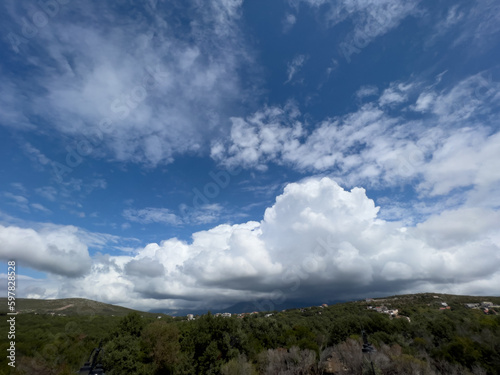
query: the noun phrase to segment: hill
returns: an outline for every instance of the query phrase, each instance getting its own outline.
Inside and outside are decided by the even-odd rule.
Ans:
[[[81,298],[55,299],[50,300],[17,298],[16,301],[16,311],[20,313],[47,314],[62,316],[88,315],[109,316],[125,316],[130,313],[139,311],[119,306],[114,305]],[[0,313],[7,313],[7,298],[0,298]],[[139,313],[145,314],[143,311]]]

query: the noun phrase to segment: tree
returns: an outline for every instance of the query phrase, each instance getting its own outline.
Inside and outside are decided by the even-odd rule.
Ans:
[[[175,325],[157,321],[145,327],[142,333],[142,341],[146,354],[152,361],[154,365],[155,373],[160,374],[169,374],[173,372],[175,366],[178,362],[180,352],[179,331]]]
[[[145,324],[145,323],[139,314],[135,312],[133,312],[122,318],[118,324],[118,334],[128,334],[135,337],[139,337]]]
[[[259,361],[259,373],[265,375],[298,375],[315,373],[317,369],[316,362],[316,353],[311,350],[301,350],[297,347],[293,347],[288,350],[281,348],[268,350],[259,354],[258,363]]]
[[[251,375],[255,373],[252,366],[248,361],[244,354],[240,354],[237,358],[232,359],[221,367],[221,375]]]

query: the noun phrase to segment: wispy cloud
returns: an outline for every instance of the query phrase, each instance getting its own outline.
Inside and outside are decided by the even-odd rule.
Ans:
[[[287,71],[288,77],[286,81],[285,80],[285,84],[291,82],[292,80],[300,70],[307,60],[307,56],[302,54],[294,57],[292,61],[287,64]]]
[[[332,28],[349,19],[352,23],[352,29],[345,35],[344,40],[339,46],[340,52],[347,61],[351,62],[351,55],[359,52],[376,38],[381,36],[398,27],[405,18],[411,15],[417,15],[421,13],[418,8],[420,0],[413,0],[409,1],[399,0],[372,0],[364,1],[360,0],[350,1],[318,0],[288,0],[289,4],[298,12],[302,3],[317,11],[320,16],[321,20],[327,27]]]
[[[123,217],[127,220],[143,224],[162,223],[160,224],[178,225],[182,222],[178,216],[173,213],[168,209],[164,208],[157,208],[147,207],[149,208],[137,209],[127,209],[123,211]]]
[[[373,96],[378,94],[378,88],[374,86],[363,86],[356,92],[356,96],[358,99],[362,99],[368,97]]]
[[[483,0],[471,2],[461,2],[451,5],[444,14],[439,15],[438,21],[434,23],[434,28],[435,32],[427,42],[430,46],[445,37],[451,37],[453,41],[449,44],[453,47],[466,44],[471,54],[477,54],[488,50],[491,45],[500,34],[500,5],[495,0]]]
[[[10,204],[16,207],[25,212],[29,212],[29,204],[28,206],[29,201],[26,197],[8,192],[3,192],[3,196],[8,199],[9,203]]]
[[[239,166],[264,170],[268,163],[291,165],[300,170],[331,173],[349,185],[363,184],[367,186],[398,186],[419,181],[418,188],[420,192],[432,195],[444,195],[456,188],[478,186],[489,186],[500,179],[497,173],[487,172],[497,159],[495,150],[498,145],[498,133],[494,126],[499,100],[495,94],[500,86],[496,82],[485,80],[482,75],[474,75],[459,82],[452,88],[440,92],[430,91],[419,83],[393,83],[371,102],[362,105],[357,111],[321,122],[311,131],[305,130],[297,113],[278,108],[267,108],[246,119],[234,119],[231,134],[225,147],[219,148],[219,153],[212,156],[224,165],[232,167]],[[424,111],[423,118],[414,118],[412,110]],[[400,111],[394,113],[394,105],[400,106]],[[432,118],[427,117],[429,112],[433,114]]]
[[[29,205],[34,209],[44,213],[48,214],[52,213],[52,211],[48,209],[44,206],[41,204],[37,203],[33,203]]]
[[[177,34],[159,14],[166,14],[165,4],[159,2],[153,14],[148,4],[138,5],[132,13],[120,13],[112,5],[101,3],[70,4],[74,11],[55,17],[37,38],[23,47],[22,56],[29,55],[35,47],[39,53],[36,60],[23,58],[21,63],[37,72],[31,76],[29,85],[17,78],[9,78],[2,87],[16,87],[17,95],[2,95],[10,100],[6,107],[15,109],[14,113],[5,115],[2,124],[13,127],[23,120],[13,115],[18,112],[29,118],[36,115],[46,127],[70,137],[75,143],[90,140],[93,146],[101,148],[99,152],[94,151],[94,158],[107,155],[116,160],[148,164],[170,163],[175,155],[187,152],[197,152],[205,146],[205,137],[224,123],[229,97],[236,101],[247,96],[238,74],[250,60],[250,54],[242,45],[238,23],[241,1],[210,0],[190,9],[195,20],[184,34]],[[21,19],[26,11],[23,7],[7,7],[13,21]],[[40,154],[34,154],[34,148],[29,148],[28,152],[43,163],[47,160]],[[113,27],[126,21],[130,21],[125,28]]]
[[[287,13],[283,19],[282,23],[283,25],[283,32],[286,33],[290,31],[291,29],[295,24],[297,20],[296,16],[290,13]]]
[[[181,221],[185,224],[196,225],[213,223],[219,221],[224,211],[223,207],[219,204],[214,203],[212,204],[205,204],[198,207],[190,206],[183,204],[180,205],[179,210],[179,217]]]

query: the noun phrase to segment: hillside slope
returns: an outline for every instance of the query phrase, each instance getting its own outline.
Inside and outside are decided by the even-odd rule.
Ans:
[[[20,313],[50,314],[64,316],[85,315],[124,316],[136,310],[86,299],[80,298],[56,299],[52,300],[30,299],[18,298],[16,301],[16,311]],[[0,298],[0,313],[7,313],[7,298]]]

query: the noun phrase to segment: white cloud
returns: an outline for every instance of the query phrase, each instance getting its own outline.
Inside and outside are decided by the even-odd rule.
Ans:
[[[419,96],[415,104],[412,108],[414,110],[420,112],[425,112],[429,110],[432,106],[436,98],[436,94],[435,94],[431,92],[424,92],[419,95]]]
[[[29,205],[36,210],[40,211],[47,214],[52,212],[44,206],[38,203],[33,203]]]
[[[474,120],[478,116],[492,116],[491,109],[495,109],[500,102],[500,98],[497,94],[500,87],[500,83],[492,81],[492,71],[488,72],[482,72],[469,77],[459,82],[449,90],[438,93],[431,91],[425,91],[418,98],[415,109],[425,104],[425,109],[429,110],[439,118],[440,123],[445,124],[453,124],[459,122]],[[430,104],[430,98],[427,96],[431,96],[435,99]]]
[[[207,136],[224,128],[230,104],[236,103],[247,95],[238,75],[251,59],[242,41],[238,24],[242,1],[213,0],[198,2],[198,6],[190,7],[189,18],[193,20],[184,33],[178,33],[169,25],[164,4],[159,4],[152,14],[147,4],[134,8],[133,14],[112,13],[106,4],[71,4],[75,11],[53,18],[32,43],[22,47],[30,48],[35,42],[40,46],[38,58],[24,60],[36,73],[30,77],[29,83],[8,79],[3,87],[16,87],[17,96],[11,93],[6,108],[14,108],[27,119],[35,115],[44,121],[38,121],[46,130],[59,132],[68,139],[71,147],[91,140],[91,157],[109,157],[121,161],[130,161],[154,166],[158,164],[171,162],[176,154],[201,151]],[[13,126],[27,121],[11,113],[5,114],[3,124]],[[8,11],[13,20],[22,19],[24,10],[10,7]],[[43,155],[30,154],[44,162]],[[0,92],[0,100],[9,98]],[[124,21],[128,27],[119,27]]]
[[[420,194],[432,196],[447,194],[458,188],[470,188],[488,190],[500,181],[498,160],[500,160],[498,141],[499,134],[494,125],[497,115],[494,110],[499,102],[495,94],[500,86],[485,73],[466,78],[450,89],[438,92],[427,87],[422,89],[419,83],[393,83],[371,102],[363,104],[357,111],[325,120],[308,129],[302,124],[300,114],[296,109],[272,107],[264,109],[245,119],[234,118],[229,140],[212,145],[212,158],[229,168],[238,166],[265,170],[269,163],[289,165],[303,172],[320,172],[329,173],[350,186],[362,185],[373,187],[415,185]],[[422,113],[422,118],[408,117],[409,109]],[[399,113],[394,113],[395,104],[404,106]]]
[[[8,204],[9,204],[16,207],[22,211],[25,212],[30,212],[29,205],[29,201],[26,197],[8,192],[3,192],[2,195],[8,200]]]
[[[9,192],[5,192],[3,193],[4,197],[5,197],[11,200],[16,204],[23,205],[27,205],[28,201],[28,200],[26,197],[18,195],[13,194]]]
[[[340,49],[346,59],[350,62],[350,56],[354,53],[359,53],[361,49],[367,46],[374,39],[387,33],[393,29],[397,28],[404,19],[410,15],[418,15],[418,11],[419,0],[403,1],[405,0],[363,0],[345,1],[323,0],[289,0],[289,4],[298,12],[301,4],[305,4],[317,11],[325,21],[328,27],[333,27],[347,20],[351,20],[353,26],[346,38],[340,45]]]
[[[176,225],[180,224],[181,222],[180,218],[178,217],[168,209],[164,208],[155,208],[150,207],[142,209],[125,209],[123,212],[123,217],[128,220],[134,222],[145,224],[158,223]]]
[[[300,54],[300,55],[295,56],[292,61],[287,64],[287,73],[288,77],[286,81],[285,80],[285,84],[291,82],[292,80],[300,70],[302,67],[306,62],[308,57],[305,55]]]
[[[360,99],[364,99],[362,98],[373,96],[378,94],[378,88],[374,86],[362,86],[356,93],[357,98]]]
[[[451,37],[453,42],[446,41],[453,47],[466,43],[471,56],[477,56],[478,53],[482,53],[488,51],[496,45],[496,39],[500,33],[500,5],[494,0],[484,0],[472,2],[463,2],[460,4],[453,4],[443,16],[435,22],[435,33],[428,43],[434,43],[438,38]]]
[[[407,101],[408,99],[406,92],[412,88],[412,85],[405,85],[400,83],[398,84],[391,84],[391,86],[383,92],[379,99],[379,103],[381,106],[397,104],[403,103]]]
[[[44,186],[46,187],[36,188],[35,191],[36,193],[47,200],[53,202],[56,200],[57,196],[57,191],[54,187],[48,186]]]
[[[298,121],[294,121],[298,115],[296,108],[292,106],[287,106],[283,108],[271,107],[257,112],[246,120],[239,118],[231,118],[232,124],[230,136],[230,142],[227,146],[220,142],[213,143],[211,155],[214,159],[220,161],[228,167],[235,167],[241,165],[245,167],[254,167],[260,169],[266,169],[265,163],[270,160],[279,159],[281,153],[286,152],[290,149],[299,145],[296,139],[301,137],[303,133],[302,124]]]
[[[182,203],[179,207],[179,217],[184,224],[204,224],[213,223],[219,220],[223,212],[223,207],[219,204],[210,204],[200,205],[199,207],[189,206]]]
[[[295,24],[297,20],[295,15],[291,14],[292,13],[287,13],[284,18],[282,22],[283,24],[283,32],[287,33]]]
[[[487,187],[500,182],[500,133],[490,134],[489,129],[481,129],[463,128],[450,135],[442,141],[442,145],[434,152],[431,160],[421,167],[424,178],[420,185],[421,189],[428,190],[431,195],[444,195],[456,188],[473,186],[480,187]]]
[[[407,227],[398,222],[388,222],[378,218],[379,209],[360,187],[346,191],[330,178],[311,178],[300,182],[288,184],[272,206],[267,209],[261,222],[250,222],[234,225],[220,225],[209,230],[194,233],[190,243],[173,238],[136,249],[134,254],[115,256],[95,256],[90,271],[83,280],[59,279],[60,287],[48,280],[45,293],[60,296],[82,296],[144,309],[155,308],[204,308],[248,300],[267,300],[277,304],[282,299],[320,300],[358,296],[374,293],[416,292],[440,289],[485,294],[493,292],[495,287],[486,281],[498,279],[500,266],[500,237],[496,229],[500,216],[498,211],[479,208],[474,209],[460,208],[440,213],[415,226]],[[36,252],[32,245],[25,252]]]
[[[47,165],[50,161],[42,152],[28,142],[27,142],[22,145],[22,147],[23,151],[27,154],[30,159],[36,163],[38,163],[42,166],[43,166]]]
[[[12,226],[7,226],[0,225],[0,257],[4,260],[15,260],[20,264],[39,270],[70,277],[78,277],[88,272],[90,268],[91,262],[87,247],[77,236],[78,229],[72,226],[48,227],[37,230]]]

